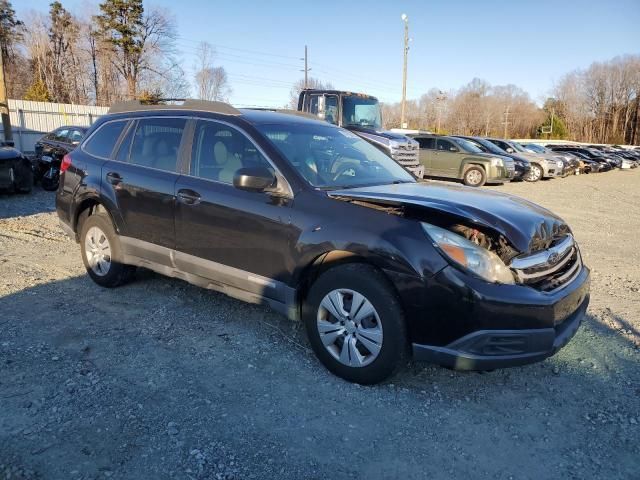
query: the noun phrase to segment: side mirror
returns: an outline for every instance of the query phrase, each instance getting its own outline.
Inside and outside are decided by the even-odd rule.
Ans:
[[[234,187],[243,190],[258,192],[262,192],[274,185],[276,179],[274,174],[267,168],[262,166],[255,167],[247,167],[237,170],[234,176],[233,181]]]
[[[448,149],[452,152],[458,152],[458,149],[457,148],[452,146],[453,147],[451,147]]]
[[[506,150],[507,153],[514,153],[514,149],[510,147],[509,146]]]

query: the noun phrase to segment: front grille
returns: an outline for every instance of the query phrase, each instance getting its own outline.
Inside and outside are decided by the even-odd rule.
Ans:
[[[541,291],[550,292],[558,289],[570,283],[582,271],[582,263],[579,250],[571,235],[567,235],[553,243],[550,248],[524,257],[516,257],[511,263],[511,267],[518,281]]]
[[[411,166],[415,166],[419,164],[419,144],[408,143],[402,144],[394,145],[391,149],[390,153],[392,158],[397,162],[402,165],[406,167]]]
[[[508,171],[513,172],[515,169],[515,164],[513,160],[511,159],[505,159],[504,162],[505,167],[507,170]]]

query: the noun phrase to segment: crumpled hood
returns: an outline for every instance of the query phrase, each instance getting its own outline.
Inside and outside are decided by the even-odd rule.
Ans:
[[[471,225],[475,224],[490,228],[504,235],[520,253],[527,253],[547,248],[555,237],[571,232],[569,228],[563,220],[548,210],[520,197],[496,192],[455,185],[444,185],[424,182],[354,188],[327,192],[332,197],[343,197],[394,205],[409,205],[435,211],[447,213],[468,221]]]

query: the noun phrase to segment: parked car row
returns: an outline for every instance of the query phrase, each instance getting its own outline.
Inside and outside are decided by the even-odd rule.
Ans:
[[[640,150],[626,150],[620,147],[561,145],[551,145],[545,146],[535,143],[521,143],[503,139],[456,135],[449,136],[426,133],[406,133],[420,144],[420,163],[424,166],[425,176],[430,177],[459,179],[469,186],[479,187],[487,183],[497,184],[517,180],[533,182],[548,178],[563,177],[574,174],[603,172],[616,168],[636,168],[640,163]]]

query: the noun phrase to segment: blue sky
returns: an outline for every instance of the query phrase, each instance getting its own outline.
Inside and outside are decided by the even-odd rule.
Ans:
[[[399,101],[401,94],[403,34],[402,12],[409,16],[411,43],[408,74],[408,98],[416,98],[434,86],[443,90],[460,87],[476,76],[499,85],[512,83],[526,89],[536,102],[545,97],[555,82],[566,72],[626,53],[640,53],[640,0],[580,1],[570,0],[508,1],[496,0],[474,1],[314,1],[284,1],[149,0],[144,4],[164,7],[175,16],[179,38],[177,44],[187,75],[192,76],[198,42],[206,40],[217,48],[216,62],[228,71],[233,91],[230,102],[240,105],[279,106],[288,102],[290,85],[302,76],[304,44],[309,45],[310,75],[331,82],[336,88],[368,92],[385,101]],[[30,10],[47,12],[49,0],[13,0],[14,7],[20,17]],[[93,10],[98,3],[85,0],[61,0],[64,6],[80,16]]]

